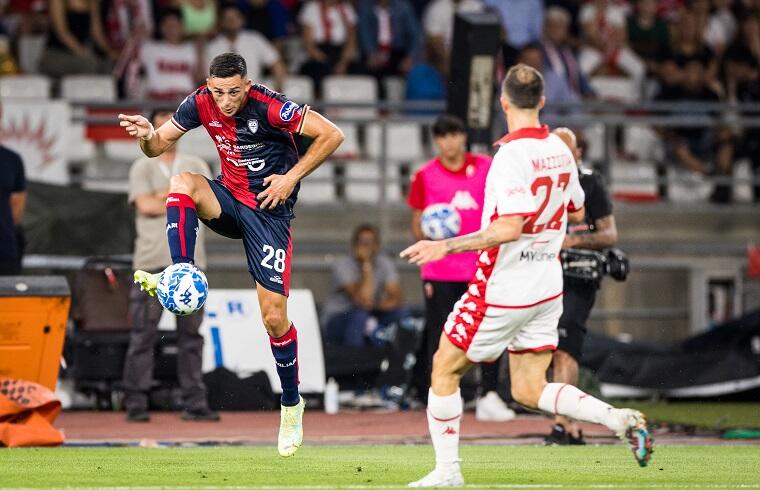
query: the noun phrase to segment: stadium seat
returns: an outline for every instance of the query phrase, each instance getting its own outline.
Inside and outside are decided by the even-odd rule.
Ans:
[[[286,78],[282,91],[288,98],[299,103],[312,103],[315,99],[313,80],[306,76],[297,76],[293,75]]]
[[[95,144],[86,138],[85,125],[80,122],[72,122],[68,127],[68,134],[65,143],[65,157],[68,162],[80,162],[92,159],[95,155]]]
[[[424,159],[425,155],[422,142],[422,136],[423,130],[419,124],[412,122],[391,122],[387,124],[386,143],[387,155],[389,159],[394,161],[415,163]],[[366,147],[367,155],[371,158],[380,158],[382,147],[382,125],[378,123],[367,124],[366,139]]]
[[[131,140],[113,140],[105,141],[103,145],[105,156],[109,161],[124,163],[130,163],[138,158],[146,156],[142,152],[139,146],[135,141],[130,139]],[[99,167],[103,167],[103,165],[99,165]]]
[[[356,123],[340,123],[338,124],[344,135],[344,141],[334,153],[333,156],[342,159],[346,159],[357,158],[361,153],[359,141],[359,129]]]
[[[753,199],[753,185],[751,182],[753,175],[751,161],[747,158],[743,158],[735,162],[734,171],[733,197],[735,202],[751,203]]]
[[[323,86],[323,101],[328,104],[333,103],[376,103],[378,99],[377,82],[372,76],[329,76],[324,79]],[[328,110],[330,116],[336,118],[371,120],[377,117],[377,111],[375,107],[350,108],[346,107],[335,107]]]
[[[0,77],[0,99],[25,98],[48,99],[50,96],[51,80],[45,76],[39,75],[17,75],[13,76],[8,76]]]
[[[624,146],[625,152],[631,155],[635,155],[639,160],[652,160],[657,158],[657,152],[661,150],[661,146],[660,139],[654,131],[650,127],[639,125],[626,125],[624,128]]]
[[[215,144],[203,127],[199,127],[187,132],[178,142],[178,151],[185,154],[196,156],[202,159],[207,163],[213,171],[219,167],[219,156]]]
[[[657,174],[655,165],[653,161],[641,161],[637,162],[615,161],[610,164],[610,192],[617,199],[642,202],[656,201],[658,197]]]
[[[380,167],[378,163],[370,161],[352,161],[345,164],[346,186],[346,198],[349,202],[360,203],[378,203],[380,199]],[[398,165],[389,164],[387,176],[389,180],[386,186],[387,203],[401,202],[401,188],[398,181]],[[360,179],[360,182],[352,182],[351,179]]]
[[[639,101],[641,98],[640,90],[635,82],[629,78],[621,77],[609,77],[600,76],[591,78],[590,83],[592,87],[596,92],[599,98],[605,100],[631,103]]]
[[[312,103],[315,99],[313,80],[307,76],[291,75],[284,80],[282,87],[279,87],[279,91],[284,94],[290,99],[298,103]],[[274,90],[278,90],[277,84],[273,78],[263,78],[260,83]]]
[[[108,102],[115,101],[117,97],[115,82],[111,76],[105,75],[69,75],[62,78],[61,85],[61,92],[62,98],[70,101],[85,102]]]
[[[393,77],[385,77],[382,82],[385,90],[385,101],[393,103],[399,103],[405,101],[406,87],[406,83],[404,78],[392,76]]]
[[[312,204],[322,204],[334,202],[336,199],[334,174],[335,170],[334,162],[326,161],[316,169],[302,181],[298,196],[299,203]]]
[[[17,46],[19,67],[24,74],[35,74],[39,72],[39,64],[44,51],[47,39],[45,35],[35,34],[23,34],[18,37]]]

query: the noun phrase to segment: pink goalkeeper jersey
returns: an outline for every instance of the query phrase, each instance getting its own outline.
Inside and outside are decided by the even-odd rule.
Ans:
[[[449,203],[460,213],[462,226],[458,235],[464,235],[476,231],[480,228],[485,189],[485,184],[491,163],[491,158],[484,155],[466,153],[464,166],[459,171],[453,172],[445,168],[437,158],[428,162],[413,175],[408,200],[410,207],[421,210],[432,204]],[[477,252],[467,252],[450,255],[443,259],[421,266],[421,276],[423,280],[459,282],[469,282],[474,276],[477,265]]]

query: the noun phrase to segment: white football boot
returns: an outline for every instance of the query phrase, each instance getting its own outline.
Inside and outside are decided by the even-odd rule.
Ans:
[[[516,413],[507,406],[507,405],[495,391],[489,391],[486,395],[477,399],[475,413],[477,421],[492,422],[504,422],[512,420],[516,417]]]
[[[407,487],[420,488],[453,487],[460,487],[464,486],[464,479],[460,471],[459,462],[454,464],[443,466],[438,466],[431,472],[423,478],[417,481],[409,483]]]
[[[290,407],[281,405],[281,419],[278,440],[278,450],[281,457],[289,457],[295,454],[295,453],[302,444],[303,438],[303,418],[305,403],[301,396],[298,405]]]

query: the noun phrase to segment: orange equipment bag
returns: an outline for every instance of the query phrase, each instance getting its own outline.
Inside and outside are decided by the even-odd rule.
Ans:
[[[64,440],[64,434],[53,427],[53,423],[62,408],[60,402],[50,390],[43,386],[36,383],[5,377],[0,377],[0,446],[13,447],[36,446],[57,446],[62,444]]]

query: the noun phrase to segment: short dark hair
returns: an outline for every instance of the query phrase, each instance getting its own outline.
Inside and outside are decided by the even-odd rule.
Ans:
[[[437,118],[432,127],[432,133],[434,137],[441,137],[449,134],[462,133],[466,133],[467,129],[464,122],[459,117],[449,114],[442,114]]]
[[[180,10],[176,8],[169,8],[162,11],[159,15],[159,24],[167,18],[171,17],[175,17],[181,21],[182,17],[182,14]]]
[[[219,12],[220,14],[225,11],[229,9],[233,9],[235,10],[242,15],[243,11],[240,6],[236,3],[231,1],[225,1],[220,4],[219,8]]]
[[[229,52],[218,55],[213,58],[210,64],[209,70],[209,74],[211,77],[228,78],[238,75],[244,78],[247,74],[247,66],[244,58],[238,54]]]
[[[502,92],[512,104],[522,109],[533,109],[537,108],[544,91],[544,82],[541,73],[537,70],[527,65],[521,63],[511,67],[504,79],[502,86]]]
[[[369,232],[373,233],[377,242],[379,242],[379,231],[377,227],[371,224],[364,223],[357,226],[354,230],[352,234],[351,244],[354,246],[358,243],[358,239],[362,233]]]
[[[149,120],[152,124],[157,116],[164,114],[166,114],[173,115],[174,111],[174,110],[168,107],[157,107],[152,110],[149,116]]]

